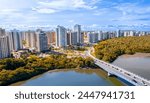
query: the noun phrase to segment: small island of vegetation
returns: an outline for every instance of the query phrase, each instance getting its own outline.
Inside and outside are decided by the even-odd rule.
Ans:
[[[0,60],[0,85],[8,85],[12,83],[18,82],[19,81],[28,79],[32,77],[50,70],[58,69],[62,69],[81,68],[87,68],[85,67],[95,68],[96,66],[91,58],[83,58],[79,57],[67,58],[67,56],[65,55],[50,55],[49,57],[41,58],[33,55],[31,56],[23,59],[23,58],[18,59],[12,58],[8,58]]]
[[[94,46],[95,52],[95,56],[98,58],[107,62],[113,62],[116,58],[117,60],[117,57],[122,55],[125,54],[134,54],[138,52],[143,53],[150,53],[150,36],[141,36],[139,37],[127,37],[115,38],[99,42],[98,44]]]

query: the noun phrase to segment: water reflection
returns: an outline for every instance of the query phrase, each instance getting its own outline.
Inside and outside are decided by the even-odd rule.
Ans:
[[[50,71],[41,75],[37,76],[34,77],[28,80],[20,82],[11,85],[14,86],[46,86],[105,86],[124,85],[123,83],[114,77],[108,77],[106,72],[100,69],[79,69],[71,70],[64,69],[66,70],[56,70]]]

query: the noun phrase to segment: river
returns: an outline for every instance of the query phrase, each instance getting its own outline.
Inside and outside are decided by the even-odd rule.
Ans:
[[[106,72],[100,69],[75,69],[69,70],[66,69],[62,70],[53,70],[40,75],[34,77],[28,80],[15,83],[10,86],[116,86],[114,85],[120,86],[125,85],[125,84],[121,82],[121,81],[114,77],[108,77]]]
[[[150,56],[145,56],[145,54],[143,54],[143,55],[139,53],[140,54],[130,55],[123,55],[117,58],[112,64],[116,65],[125,69],[129,71],[139,75],[149,80],[150,80]]]
[[[69,69],[57,70],[52,70],[43,74],[36,76],[28,80],[23,81],[12,84],[10,85],[13,86],[118,86],[127,85],[119,80],[121,79],[117,79],[116,77],[108,77],[106,72],[99,68],[100,69],[75,69],[67,70]],[[150,80],[150,56],[144,56],[140,54],[136,54],[134,55],[123,55],[117,58],[112,64],[116,65],[125,69],[129,71],[139,75],[149,80]]]

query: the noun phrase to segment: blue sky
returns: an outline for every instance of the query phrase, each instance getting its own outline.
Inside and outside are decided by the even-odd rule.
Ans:
[[[150,0],[0,0],[0,26],[8,28],[13,27],[19,28],[24,27],[31,27],[36,26],[36,27],[40,26],[49,27],[56,27],[56,25],[62,25],[67,27],[71,27],[75,24],[80,24],[82,25],[84,29],[94,29],[117,28],[134,29],[138,29],[149,30],[150,28]]]

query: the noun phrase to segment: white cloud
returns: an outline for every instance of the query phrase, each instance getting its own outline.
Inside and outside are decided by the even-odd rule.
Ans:
[[[98,24],[103,25],[116,24],[149,24],[150,22],[150,7],[139,3],[139,1],[135,2],[131,1],[132,2],[123,0],[123,2],[117,3],[116,1],[110,0],[0,0],[0,18],[1,24],[19,24],[17,25],[26,24],[30,24],[34,25],[39,24],[45,25],[44,24],[53,24],[71,25],[75,23],[83,24],[88,25],[89,28],[99,28]],[[53,15],[44,15],[47,14],[51,14],[54,13]],[[120,1],[122,0],[117,0]]]
[[[139,6],[138,3],[122,3],[124,4],[120,4],[114,7],[115,9],[116,7],[116,9],[121,11],[123,15],[133,14],[133,15],[137,14],[135,15],[141,14],[150,13],[150,7],[148,6]]]
[[[46,8],[39,8],[41,9],[37,8],[32,8],[33,11],[37,11],[38,13],[42,13],[49,14],[57,12],[55,11],[57,10]]]
[[[96,27],[100,25],[94,24],[93,24],[89,27]]]
[[[104,7],[99,9],[100,10],[95,10],[94,15],[98,15],[99,17],[101,16],[105,16],[105,18],[106,18],[113,23],[118,24],[142,24],[140,23],[144,22],[142,23],[149,22],[150,14],[149,16],[150,12],[150,7],[148,6],[143,6],[141,5],[137,2],[133,3],[118,3],[113,5],[108,8]]]
[[[95,10],[93,14],[98,16],[103,15],[105,15],[111,10],[107,8],[100,8],[102,9]]]
[[[89,3],[89,1],[87,2],[83,0],[55,0],[47,1],[39,0],[38,5],[35,10],[36,10],[40,13],[52,13],[62,11],[69,10],[84,9],[90,10],[98,8],[94,5],[98,2],[100,1],[98,0],[91,0]]]
[[[0,14],[3,15],[1,14],[6,15],[4,14],[9,14],[12,13],[10,14],[15,13],[19,10],[15,9],[0,9]]]
[[[68,22],[72,23],[76,22],[74,20],[69,20]]]
[[[0,9],[17,9],[28,8],[32,6],[36,5],[36,0],[0,0]]]
[[[0,16],[1,22],[5,22],[3,23],[10,22],[11,24],[11,21],[16,20],[14,19],[20,18],[20,19],[25,16],[21,15],[23,14],[21,13],[16,9],[0,9]]]

